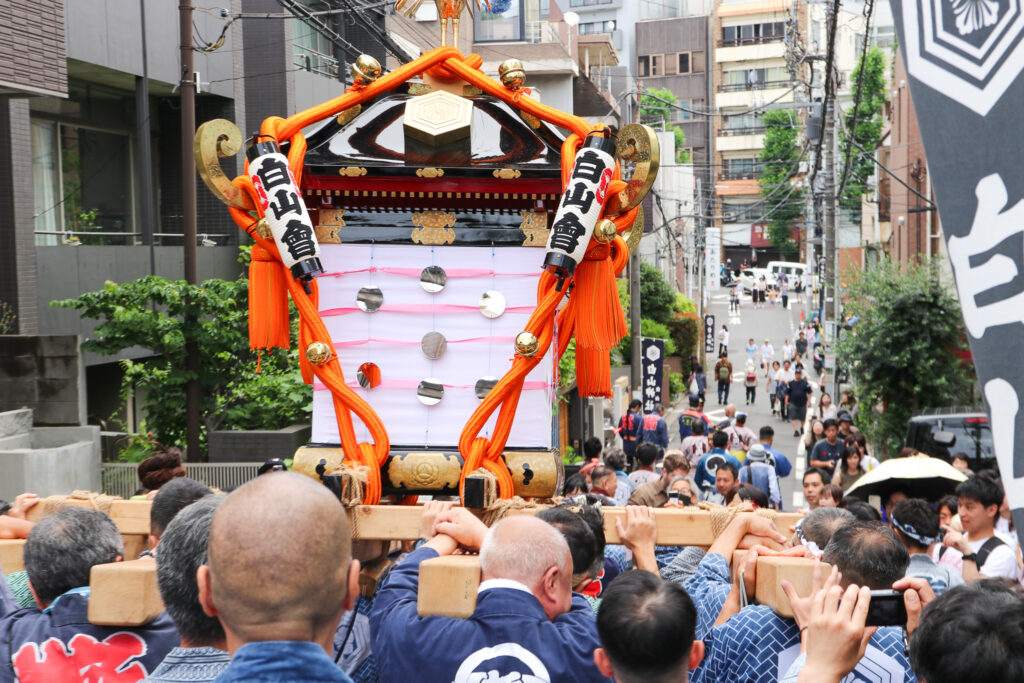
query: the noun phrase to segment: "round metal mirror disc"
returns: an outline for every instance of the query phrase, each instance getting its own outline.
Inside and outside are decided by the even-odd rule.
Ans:
[[[447,275],[443,268],[436,266],[428,266],[422,270],[420,278],[422,288],[429,293],[437,293],[442,291],[446,285]]]
[[[475,384],[475,394],[478,399],[484,399],[496,385],[498,381],[496,377],[482,377]]]
[[[506,306],[506,301],[504,296],[499,292],[495,290],[488,290],[481,295],[478,304],[479,309],[484,316],[491,319],[499,317],[505,312]]]
[[[417,395],[420,402],[427,406],[435,406],[443,399],[444,389],[442,384],[439,380],[432,378],[427,378],[420,382],[417,389]]]
[[[384,298],[381,290],[377,287],[362,287],[357,294],[357,304],[362,311],[367,312],[375,312],[382,306]]]
[[[381,381],[381,372],[378,366],[371,362],[366,362],[359,366],[357,370],[357,380],[360,386],[365,389],[372,389],[379,385]]]
[[[447,345],[446,339],[443,334],[436,332],[429,332],[423,336],[421,343],[421,348],[425,356],[434,360],[438,359],[445,353]]]

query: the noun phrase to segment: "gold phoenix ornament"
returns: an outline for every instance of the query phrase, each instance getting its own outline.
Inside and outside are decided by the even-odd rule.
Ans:
[[[448,25],[450,21],[452,28],[452,45],[458,47],[460,17],[464,9],[469,9],[471,16],[474,4],[478,10],[484,7],[490,11],[490,0],[472,0],[471,4],[466,0],[433,0],[437,10],[441,28],[441,46],[447,46]],[[404,9],[404,13],[408,18],[413,18],[425,0],[396,0],[395,5],[395,10],[400,12]]]

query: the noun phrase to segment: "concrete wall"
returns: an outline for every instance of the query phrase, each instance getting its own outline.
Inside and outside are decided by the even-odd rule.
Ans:
[[[96,321],[82,319],[77,311],[70,309],[54,308],[49,305],[51,301],[77,297],[82,293],[102,289],[106,281],[128,282],[150,274],[149,247],[137,247],[43,246],[36,249],[41,270],[37,292],[41,331],[50,334],[77,334],[88,337],[96,325]],[[241,272],[241,266],[237,263],[238,251],[236,247],[201,247],[198,251],[198,268],[201,281],[212,278],[233,279]],[[157,247],[155,251],[156,259],[156,274],[175,279],[183,279],[183,251],[181,247]],[[85,365],[112,361],[112,357],[85,353]],[[122,357],[136,357],[140,354],[129,354]]]
[[[84,367],[81,361],[78,335],[38,336],[0,335],[0,386],[4,387],[0,395],[0,411],[32,408],[37,423],[59,425],[82,425],[85,421]]]
[[[142,23],[139,0],[67,0],[66,7],[67,58],[137,77],[142,75]],[[149,2],[145,2],[146,45],[150,80],[173,84],[179,81],[178,2]],[[243,22],[237,22],[228,30],[223,47],[211,53],[195,52],[194,65],[209,92],[229,98],[234,96],[234,76],[233,59],[238,46],[235,42],[238,29]],[[226,21],[206,12],[192,12],[198,34],[208,41],[216,41]],[[280,12],[280,6],[275,5],[275,11]]]
[[[245,462],[263,462],[271,458],[291,458],[297,449],[308,442],[311,434],[311,425],[305,424],[292,426],[277,430],[226,430],[214,431],[209,434],[209,462],[214,463]]]
[[[564,112],[573,112],[573,79],[571,73],[550,75],[538,74],[527,74],[527,85],[539,91],[542,103]]]
[[[100,466],[100,431],[98,427],[51,428],[34,428],[30,434],[22,433],[0,438],[0,470],[5,474],[0,479],[0,499],[13,500],[19,493],[32,492],[44,497],[50,495],[67,494],[76,489],[99,491],[101,487]]]

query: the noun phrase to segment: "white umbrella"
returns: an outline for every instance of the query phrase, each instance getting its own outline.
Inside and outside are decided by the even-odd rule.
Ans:
[[[845,494],[866,498],[870,495],[880,495],[884,499],[894,491],[902,491],[909,496],[935,500],[942,496],[953,492],[959,483],[968,477],[942,459],[925,456],[913,456],[886,460],[880,466],[865,474],[848,490]]]

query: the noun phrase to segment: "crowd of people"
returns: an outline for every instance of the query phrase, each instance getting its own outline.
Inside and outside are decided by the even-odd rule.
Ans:
[[[507,681],[779,681],[902,680],[1003,682],[1024,680],[1024,610],[1019,551],[998,477],[979,471],[937,504],[892,492],[878,511],[832,484],[833,464],[847,471],[858,436],[827,419],[802,481],[808,509],[793,529],[781,528],[759,509],[781,509],[778,480],[791,472],[790,460],[772,447],[774,432],[769,424],[754,432],[732,405],[727,420],[715,426],[696,404],[685,411],[683,449],[666,451],[640,435],[632,457],[595,439],[586,442],[587,462],[567,481],[565,495],[534,515],[511,515],[487,528],[476,514],[449,501],[430,500],[422,508],[418,542],[353,541],[349,514],[333,491],[310,478],[268,466],[267,473],[225,495],[177,472],[152,478],[140,495],[152,499],[148,561],[154,563],[165,612],[142,626],[98,625],[88,620],[92,567],[125,559],[122,537],[110,517],[98,510],[69,506],[33,523],[26,518],[39,498],[23,493],[0,516],[0,537],[25,537],[24,572],[8,573],[0,584],[0,681],[425,681],[471,683]],[[476,552],[481,578],[473,613],[468,619],[419,614],[420,565],[433,557]],[[736,508],[710,547],[669,547],[656,544],[659,521],[653,510],[691,505],[702,499]],[[806,594],[783,581],[793,618],[754,602],[759,557],[776,554],[816,558],[814,583]],[[625,505],[615,544],[606,542],[602,507]],[[730,566],[740,548],[748,551],[739,568]],[[895,618],[881,606],[902,605]]]

